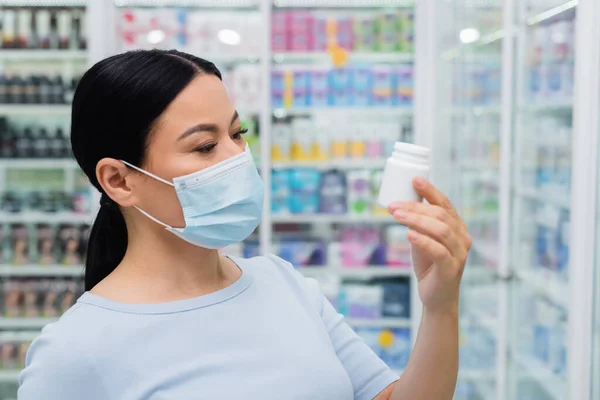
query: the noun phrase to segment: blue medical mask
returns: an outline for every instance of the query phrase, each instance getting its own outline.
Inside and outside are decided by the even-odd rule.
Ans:
[[[124,164],[157,180],[174,187],[182,207],[185,220],[185,228],[174,228],[157,219],[136,206],[137,210],[187,242],[204,248],[219,249],[244,240],[258,227],[262,216],[264,192],[264,185],[247,146],[246,151],[203,170],[185,176],[174,178],[172,183],[125,161],[121,160]]]

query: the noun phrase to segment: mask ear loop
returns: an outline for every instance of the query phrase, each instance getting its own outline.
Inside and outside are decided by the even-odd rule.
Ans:
[[[122,162],[129,167],[130,167],[140,172],[157,180],[173,187],[175,186],[173,183],[166,180],[140,168],[126,161],[122,160],[119,160]]]
[[[157,180],[173,187],[174,187],[174,184],[166,180],[155,175],[127,162],[123,160],[119,160],[127,166],[132,168],[140,172]],[[153,221],[163,226],[168,229],[173,229],[172,227],[154,217],[137,206],[132,206],[137,210],[144,215]]]

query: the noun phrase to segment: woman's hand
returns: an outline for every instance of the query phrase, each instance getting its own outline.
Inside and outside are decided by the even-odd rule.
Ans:
[[[460,283],[466,260],[472,241],[467,232],[466,225],[458,215],[449,199],[424,178],[416,178],[413,183],[416,190],[429,204],[412,202],[404,203],[392,203],[389,207],[389,211],[399,223],[405,225],[409,228],[408,239],[412,245],[412,254],[415,273],[417,278],[420,296],[426,310],[430,312],[446,312],[457,313]]]

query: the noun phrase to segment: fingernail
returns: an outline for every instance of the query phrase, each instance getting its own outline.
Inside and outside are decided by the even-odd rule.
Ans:
[[[388,207],[391,211],[401,208],[401,203],[399,202],[392,202]]]
[[[393,213],[394,217],[399,220],[405,220],[406,218],[406,212],[401,208],[400,208]]]
[[[419,234],[413,231],[409,231],[407,234],[407,239],[408,237],[409,241],[414,242],[418,240],[419,236]]]
[[[414,180],[415,186],[422,189],[426,187],[427,183],[427,181],[425,178],[421,177],[416,177]]]

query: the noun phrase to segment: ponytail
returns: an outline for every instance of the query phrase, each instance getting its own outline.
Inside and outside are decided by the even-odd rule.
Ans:
[[[126,224],[123,216],[118,206],[114,203],[110,204],[102,204],[92,227],[89,238],[85,268],[85,290],[88,291],[109,275],[117,267],[124,257],[127,248],[128,238]]]

